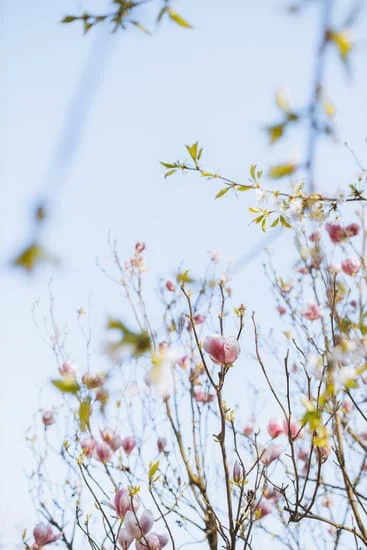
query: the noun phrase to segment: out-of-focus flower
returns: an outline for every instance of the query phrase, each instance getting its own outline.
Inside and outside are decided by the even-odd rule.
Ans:
[[[271,464],[274,460],[278,459],[282,452],[282,447],[279,445],[274,444],[270,444],[261,455],[261,460],[265,466],[267,466]]]
[[[86,386],[89,389],[94,389],[98,388],[103,385],[106,379],[106,378],[105,374],[101,373],[97,374],[93,374],[85,373],[82,377],[82,381]]]
[[[115,495],[113,507],[117,515],[120,519],[124,519],[128,511],[137,510],[140,504],[140,498],[135,494],[132,498],[129,494],[128,490],[124,488],[119,488]]]
[[[58,540],[61,536],[61,534],[54,534],[51,526],[40,522],[35,527],[33,531],[33,535],[35,540],[36,545],[41,549],[42,547],[52,543]]]
[[[257,505],[255,509],[255,514],[258,519],[263,517],[271,513],[273,509],[273,507],[270,501],[265,499],[260,501]]]
[[[304,432],[300,431],[300,427],[298,423],[292,420],[288,423],[288,421],[284,419],[283,424],[283,428],[284,432],[286,435],[290,435],[293,440],[297,437],[301,438],[303,437],[303,433]]]
[[[339,243],[344,239],[345,235],[344,229],[343,228],[341,224],[337,223],[328,223],[324,226],[329,236],[331,241],[335,244]]]
[[[307,319],[311,321],[317,320],[321,318],[322,314],[321,313],[320,307],[315,303],[309,303],[303,311],[303,316]]]
[[[286,312],[286,310],[284,306],[279,305],[278,307],[277,305],[277,310],[280,316],[283,316]]]
[[[210,356],[213,362],[220,364],[230,364],[234,362],[238,358],[240,351],[240,346],[236,338],[232,337],[227,338],[219,335],[214,335],[212,336],[207,336],[205,340],[203,345],[204,349]]]
[[[42,417],[42,421],[45,427],[47,427],[52,425],[55,423],[55,419],[54,412],[51,410],[47,410],[43,412]]]
[[[157,440],[157,444],[158,452],[161,453],[164,451],[167,445],[167,441],[165,437],[159,437]]]
[[[360,226],[356,223],[350,223],[352,224],[348,224],[345,228],[345,232],[348,237],[352,237],[358,235],[360,228]]]
[[[144,242],[137,242],[135,246],[135,250],[137,254],[140,254],[145,250],[146,246]]]
[[[233,475],[232,473],[233,480],[235,483],[239,483],[241,479],[242,475],[242,471],[241,466],[238,460],[236,459],[233,466]]]
[[[111,430],[108,428],[104,428],[103,430],[99,430],[103,441],[108,444],[111,449],[111,450],[115,451],[119,449],[122,445],[122,440],[120,436],[116,432]]]
[[[360,268],[360,264],[358,260],[350,258],[346,258],[341,264],[341,267],[343,272],[348,275],[353,276],[358,272]]]
[[[269,421],[268,428],[268,432],[270,436],[270,437],[275,438],[284,433],[284,430],[282,421],[277,419],[270,419]]]
[[[85,456],[89,457],[93,456],[95,450],[97,446],[97,441],[93,438],[86,438],[82,440],[81,440],[80,444],[82,449]]]
[[[203,315],[199,314],[196,314],[193,318],[195,325],[198,325],[204,323],[205,319]]]
[[[136,446],[136,441],[134,437],[132,436],[126,436],[122,441],[122,446],[124,450],[127,455],[130,455]]]
[[[209,250],[210,259],[212,262],[216,264],[220,263],[220,254],[218,250],[211,250],[210,252]]]
[[[319,231],[315,231],[309,235],[309,239],[310,241],[316,243],[314,242],[319,242],[321,237]]]
[[[166,289],[170,292],[174,292],[176,289],[176,287],[172,281],[168,280],[167,280],[165,284]]]
[[[112,459],[112,454],[113,454],[111,449],[107,444],[103,442],[104,443],[97,443],[95,450],[95,453],[98,460],[104,464],[105,464],[110,461],[111,457]]]
[[[66,377],[75,378],[77,369],[76,368],[75,364],[70,361],[64,361],[61,367],[58,369],[61,376]]]
[[[134,540],[132,536],[129,533],[126,528],[121,528],[118,534],[118,541],[122,549],[123,550],[127,550],[133,541]]]
[[[251,421],[250,423],[246,424],[243,429],[243,433],[246,437],[250,437],[254,432],[254,425]]]
[[[197,402],[206,403],[204,404],[209,403],[213,401],[214,397],[212,394],[210,394],[204,390],[199,386],[200,387],[194,388],[193,393],[194,398]]]

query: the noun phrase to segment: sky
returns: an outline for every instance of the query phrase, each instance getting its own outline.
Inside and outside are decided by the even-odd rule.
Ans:
[[[0,8],[1,71],[0,110],[3,130],[0,135],[0,274],[2,319],[0,335],[2,374],[0,389],[1,425],[0,511],[9,546],[25,526],[31,527],[34,516],[24,475],[29,459],[23,437],[33,411],[40,407],[44,387],[56,368],[41,321],[48,311],[51,281],[59,323],[74,322],[76,309],[91,307],[97,346],[106,314],[123,315],[123,305],[115,289],[95,263],[113,269],[108,242],[109,235],[118,240],[121,257],[127,257],[138,239],[146,242],[150,269],[152,305],[155,281],[164,273],[172,273],[180,262],[200,274],[211,249],[219,249],[224,259],[238,260],[254,246],[263,246],[258,229],[249,224],[248,207],[252,198],[229,196],[215,202],[218,185],[192,176],[172,176],[165,180],[159,162],[185,159],[184,145],[198,140],[204,147],[203,162],[206,168],[246,182],[251,162],[267,167],[270,163],[302,158],[306,144],[303,132],[293,130],[281,144],[269,149],[263,127],[278,120],[274,97],[275,89],[286,86],[293,106],[303,105],[309,96],[315,46],[319,43],[317,2],[299,18],[284,15],[284,0],[259,0],[255,2],[207,0],[183,0],[176,2],[177,10],[195,26],[192,30],[184,30],[167,21],[149,37],[135,29],[111,35],[105,28],[94,29],[84,37],[79,26],[58,24],[63,15],[81,12],[87,4],[101,8],[102,2],[4,0]],[[358,166],[343,144],[346,140],[363,163],[366,157],[367,87],[365,72],[367,48],[367,18],[365,9],[355,30],[357,42],[350,79],[332,52],[327,57],[326,91],[337,107],[337,126],[340,132],[340,144],[320,143],[316,160],[317,189],[332,191],[351,182],[358,172]],[[45,245],[62,260],[58,269],[47,268],[29,278],[9,267],[11,260],[32,235],[31,211],[41,195],[51,199],[51,213],[44,237]],[[261,319],[276,324],[276,317],[269,308],[270,295],[261,267],[260,259],[233,275],[233,287],[239,302],[257,311]],[[280,263],[289,261],[286,235],[272,245]],[[79,335],[73,333],[71,351],[82,361]],[[346,3],[336,1],[335,22],[340,22]],[[153,14],[149,9],[141,15],[149,21]],[[38,303],[36,324],[33,317],[34,303]]]

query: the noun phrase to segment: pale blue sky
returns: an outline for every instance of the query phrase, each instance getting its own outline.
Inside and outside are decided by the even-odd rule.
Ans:
[[[184,158],[184,144],[199,140],[204,146],[204,165],[228,176],[246,180],[250,163],[268,163],[304,155],[304,134],[294,129],[280,145],[270,149],[261,127],[278,119],[273,95],[277,87],[288,86],[293,105],[301,106],[309,96],[314,47],[318,41],[316,7],[309,8],[301,18],[285,17],[283,0],[228,0],[224,5],[221,0],[178,1],[177,8],[196,28],[186,31],[166,22],[151,38],[135,30],[110,36],[104,41],[93,31],[84,38],[78,25],[59,26],[58,22],[65,13],[76,13],[90,1],[5,0],[1,7],[1,116],[3,129],[0,136],[1,172],[0,220],[2,329],[0,335],[3,374],[0,390],[3,421],[0,430],[3,447],[0,472],[2,524],[31,527],[33,515],[22,470],[28,465],[23,436],[33,410],[39,406],[39,388],[55,370],[54,360],[31,317],[32,302],[40,298],[42,313],[47,313],[49,278],[53,278],[58,313],[62,322],[73,317],[78,306],[86,307],[91,296],[96,327],[100,327],[107,313],[122,313],[116,290],[96,267],[96,258],[111,268],[107,239],[108,232],[119,240],[122,256],[128,255],[136,240],[147,241],[152,278],[173,269],[182,260],[199,271],[205,262],[208,249],[217,248],[227,257],[237,259],[260,240],[257,229],[249,225],[248,198],[228,196],[220,201],[213,200],[218,185],[187,176],[163,179],[159,161]],[[366,158],[367,88],[366,80],[367,22],[365,9],[356,32],[360,42],[354,56],[352,81],[348,80],[335,55],[328,56],[327,90],[337,106],[341,143],[347,139],[362,161]],[[97,40],[109,43],[103,66],[95,64],[100,83],[82,130],[81,141],[68,171],[48,172],[70,103],[87,59]],[[8,268],[8,261],[30,235],[30,207],[40,194],[53,186],[52,220],[47,226],[46,243],[64,262],[59,270],[45,270],[31,279]],[[350,182],[359,171],[350,154],[343,147],[321,143],[316,172],[322,188],[331,191]],[[258,262],[236,276],[233,283],[238,299],[265,317],[269,299]],[[273,245],[284,259],[284,240]]]

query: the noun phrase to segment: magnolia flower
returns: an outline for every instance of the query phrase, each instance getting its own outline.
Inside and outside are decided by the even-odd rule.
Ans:
[[[174,292],[176,289],[176,287],[172,281],[168,280],[169,281],[166,281],[165,285],[166,289],[170,292]]]
[[[242,471],[241,466],[238,460],[236,459],[233,466],[233,475],[232,473],[233,481],[236,483],[240,482],[242,475]]]
[[[243,434],[248,437],[250,437],[254,432],[254,425],[251,421],[251,423],[246,424],[243,429]]]
[[[114,501],[113,508],[120,519],[124,519],[128,511],[137,510],[140,504],[140,498],[136,495],[132,497],[129,494],[128,490],[124,488],[119,488],[115,496]]]
[[[118,534],[118,541],[122,549],[123,550],[127,550],[133,541],[133,537],[129,534],[126,528],[121,528]]]
[[[270,444],[261,455],[261,460],[265,466],[269,465],[280,456],[282,452],[282,448],[278,445],[274,444]]]
[[[89,389],[95,389],[103,385],[106,377],[104,373],[94,374],[85,373],[82,377],[82,381],[86,386]]]
[[[51,426],[51,425],[55,423],[55,419],[53,411],[49,410],[47,410],[43,412],[42,417],[42,421],[45,427]]]
[[[359,272],[360,266],[360,265],[359,261],[355,259],[347,258],[341,264],[342,271],[346,274],[352,276]]]
[[[93,438],[84,438],[80,443],[82,449],[85,456],[90,457],[93,455],[95,450],[97,446],[97,441]]]
[[[325,226],[326,231],[327,231],[331,241],[335,244],[339,243],[344,239],[345,233],[343,228],[341,224],[337,223],[327,223]]]
[[[297,422],[296,422],[292,420],[288,423],[288,421],[284,419],[283,424],[283,430],[286,435],[290,434],[291,438],[291,439],[295,439],[297,437],[302,437],[304,433],[300,431],[300,427]]]
[[[33,531],[33,535],[35,540],[36,545],[40,548],[56,541],[61,537],[61,534],[54,534],[51,526],[43,523],[38,523],[35,527]]]
[[[280,420],[276,419],[270,419],[268,426],[268,432],[270,436],[270,437],[275,438],[284,433],[284,429],[283,424]]]
[[[273,509],[273,507],[270,501],[268,500],[261,500],[257,505],[255,509],[255,511],[257,518],[260,518],[265,516],[271,513]]]
[[[317,320],[321,318],[321,310],[319,306],[315,303],[311,303],[307,305],[307,306],[303,311],[303,316],[307,319],[311,321]]]
[[[204,349],[210,356],[213,362],[220,364],[230,364],[234,362],[238,358],[240,351],[240,347],[238,341],[233,337],[228,337],[228,338],[218,335],[211,336],[207,336],[205,340],[203,345]]]
[[[104,464],[106,464],[111,459],[112,455],[113,454],[111,449],[107,444],[103,443],[97,443],[95,450],[96,456],[98,460]]]
[[[126,513],[124,525],[128,532],[131,537],[138,539],[149,532],[153,525],[154,521],[152,512],[149,510],[144,510],[139,520],[137,520],[136,516],[131,510]]]
[[[277,308],[277,310],[280,316],[283,316],[286,312],[286,310],[284,306],[279,305]]]
[[[136,441],[134,437],[132,436],[126,436],[122,441],[122,446],[124,450],[127,455],[130,455],[131,453],[134,449],[136,445]]]
[[[194,399],[198,402],[203,403],[205,404],[213,401],[214,397],[213,395],[205,391],[199,386],[200,387],[194,388],[193,393]]]
[[[73,363],[69,361],[65,361],[62,365],[58,370],[61,376],[69,378],[75,378],[76,374],[76,367]]]
[[[352,237],[358,235],[360,228],[358,224],[356,223],[351,223],[345,227],[345,232],[348,237]]]
[[[113,451],[115,451],[119,449],[122,445],[122,440],[120,436],[115,432],[107,428],[102,429],[104,430],[100,430],[100,433],[103,440],[111,449]]]
[[[146,246],[144,242],[137,242],[135,246],[135,250],[137,254],[139,254],[145,250]]]

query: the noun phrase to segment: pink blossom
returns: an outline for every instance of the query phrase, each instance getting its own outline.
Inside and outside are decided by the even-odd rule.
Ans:
[[[352,237],[358,235],[360,228],[358,224],[356,223],[351,223],[345,227],[345,232],[348,237]]]
[[[105,381],[105,375],[103,374],[93,374],[85,373],[82,377],[82,382],[85,384],[88,389],[95,389],[103,385]]]
[[[97,443],[95,451],[96,452],[96,456],[101,463],[106,464],[111,458],[113,453],[108,445],[104,443]]]
[[[174,292],[176,289],[176,287],[172,281],[168,280],[165,284],[166,288],[169,292]]]
[[[126,436],[122,441],[122,446],[124,450],[127,455],[130,455],[136,446],[136,441],[134,437],[132,436]]]
[[[160,550],[161,548],[161,544],[158,535],[152,533],[141,539],[143,540],[140,541],[142,542],[136,541],[135,546],[136,546],[136,550]],[[147,545],[148,542],[148,547]]]
[[[259,519],[271,513],[273,509],[273,507],[270,501],[268,500],[261,500],[258,504],[255,509],[256,515]]]
[[[42,417],[42,421],[45,427],[47,427],[52,425],[55,423],[55,419],[53,411],[49,410],[47,410],[43,412]]]
[[[238,460],[236,459],[233,466],[233,475],[232,473],[233,481],[236,483],[240,482],[242,475],[242,469],[240,464]]]
[[[240,351],[240,347],[238,342],[235,337],[230,337],[226,338],[217,334],[212,336],[207,336],[204,342],[204,349],[210,356],[213,362],[220,364],[230,364],[234,362],[238,358]]]
[[[160,544],[161,548],[162,548],[167,545],[167,544],[169,540],[169,536],[167,532],[165,531],[164,533],[160,534],[157,535],[160,542]]]
[[[290,434],[291,439],[295,439],[297,437],[302,437],[303,433],[300,431],[300,427],[296,421],[291,420],[288,425],[288,420],[284,420],[283,425],[283,429],[285,434]]]
[[[122,440],[121,438],[116,432],[112,431],[108,428],[104,428],[104,429],[99,431],[103,440],[110,447],[112,451],[115,451],[119,449],[122,445]]]
[[[269,500],[273,500],[274,502],[278,502],[280,496],[279,492],[274,490],[274,489],[265,488],[263,492],[263,495],[265,499]]]
[[[181,368],[186,369],[189,365],[190,359],[188,355],[184,355],[178,360],[178,364]]]
[[[76,374],[76,368],[74,364],[73,363],[69,361],[65,361],[62,365],[58,370],[59,370],[60,375],[64,377],[75,378]]]
[[[151,511],[147,509],[145,509],[142,513],[142,514],[139,521],[140,527],[143,533],[143,534],[147,534],[152,529],[154,522],[154,520],[153,515]]]
[[[196,314],[193,318],[195,325],[198,325],[204,323],[205,319],[202,314]]]
[[[153,515],[151,511],[146,509],[143,512],[139,520],[138,521],[135,515],[132,511],[127,511],[124,525],[128,532],[133,538],[138,539],[149,532],[152,527],[154,522]]]
[[[164,451],[167,445],[167,441],[165,437],[159,437],[157,440],[157,444],[158,452],[161,453]]]
[[[344,229],[343,228],[341,224],[337,223],[327,223],[325,227],[327,231],[331,241],[335,244],[339,243],[344,239],[345,235]]]
[[[330,452],[330,447],[324,446],[319,446],[318,449],[320,453],[321,459],[324,461],[326,461],[329,456],[331,451]]]
[[[119,488],[115,495],[113,507],[117,515],[120,519],[124,519],[128,511],[132,511],[132,509],[137,510],[140,504],[140,500],[138,496],[129,497],[130,496],[126,488]]]
[[[143,252],[145,250],[146,246],[144,242],[137,242],[135,246],[135,250],[137,254],[139,254]]]
[[[123,550],[127,550],[133,541],[133,537],[129,534],[126,528],[122,528],[119,532],[118,537],[118,541],[122,549]]]
[[[51,526],[43,523],[38,523],[35,527],[33,531],[33,535],[35,540],[36,545],[41,548],[58,540],[61,536],[61,534],[54,534]]]
[[[213,395],[205,391],[199,386],[200,387],[194,388],[193,393],[194,398],[197,402],[204,403],[208,403],[213,401],[214,397]]]
[[[274,444],[270,444],[262,454],[261,459],[264,465],[267,466],[271,464],[274,460],[278,459],[282,452],[282,448],[278,445]]]
[[[347,399],[342,402],[342,406],[343,412],[348,413],[352,411],[353,409],[353,405],[351,401]]]
[[[286,312],[286,310],[284,306],[279,305],[277,308],[277,310],[280,316],[283,316]]]
[[[358,260],[349,258],[347,258],[341,263],[341,267],[343,272],[348,275],[353,276],[358,272],[360,268],[360,264]]]
[[[315,303],[309,303],[303,312],[303,316],[307,319],[311,321],[317,320],[321,318],[321,311],[319,306]]]
[[[243,429],[243,433],[246,437],[250,437],[253,433],[254,431],[254,427],[253,423],[249,423],[245,425]]]
[[[90,457],[92,456],[97,446],[97,441],[93,438],[84,438],[80,443],[82,449],[85,456]]]
[[[282,424],[281,420],[275,419],[270,419],[268,426],[268,432],[270,436],[270,437],[275,438],[284,433],[283,422]]]
[[[319,242],[321,237],[319,231],[315,231],[309,235],[309,240],[312,242]]]

